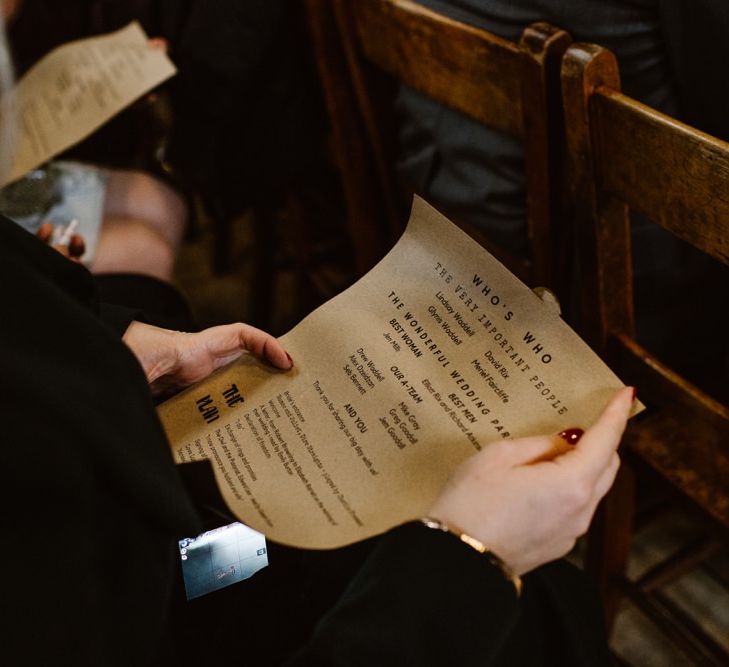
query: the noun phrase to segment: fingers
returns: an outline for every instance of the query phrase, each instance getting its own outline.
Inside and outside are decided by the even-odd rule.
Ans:
[[[38,239],[45,243],[49,243],[53,234],[54,228],[51,223],[43,223],[39,228],[36,233]]]
[[[75,262],[80,262],[85,250],[85,240],[79,235],[73,235],[68,244],[54,244],[50,246],[64,256]]]
[[[36,232],[36,237],[44,243],[51,244],[53,248],[63,255],[75,261],[79,261],[84,254],[86,249],[84,238],[78,234],[73,234],[68,237],[68,240],[62,238],[60,242],[55,242],[54,235],[55,229],[52,223],[43,223]],[[66,231],[72,231],[74,225]]]
[[[84,254],[86,249],[84,240],[82,236],[78,234],[74,234],[71,238],[68,245],[68,249],[69,257],[73,259],[79,260]]]
[[[53,244],[49,246],[58,252],[65,257],[72,259],[70,255],[69,248],[68,246],[59,244]]]
[[[164,51],[166,53],[169,49],[169,43],[165,38],[161,37],[155,37],[148,40],[148,44],[152,49]]]
[[[276,367],[285,370],[290,369],[293,365],[293,361],[279,341],[273,336],[257,328],[243,324],[239,324],[239,339],[241,348],[250,352],[264,359]]]
[[[506,463],[512,466],[528,465],[551,460],[560,453],[556,451],[558,437],[542,436],[536,436],[496,442],[488,448],[496,448],[495,453]]]
[[[549,439],[549,447],[542,453],[527,463],[534,464],[547,461],[551,461],[561,455],[571,451],[574,446],[570,441],[561,435],[556,435]]]
[[[530,465],[554,460],[561,455],[572,451],[576,443],[581,437],[583,433],[582,429],[575,428],[563,431],[557,435],[519,439],[512,442],[514,446],[512,454],[517,465]]]
[[[499,448],[499,455],[512,465],[531,465],[551,461],[564,454],[572,451],[575,443],[571,437],[571,431],[577,431],[581,433],[581,429],[570,429],[554,436],[540,436],[521,438],[499,442],[488,446],[493,448],[495,446]]]
[[[579,462],[583,469],[583,473],[592,479],[598,479],[609,464],[617,449],[626,426],[633,401],[634,391],[633,387],[624,387],[615,394],[592,427],[588,429],[575,447],[574,452],[580,457],[565,457]]]
[[[234,323],[210,328],[193,335],[191,339],[187,339],[188,344],[194,345],[196,341],[204,341],[209,354],[217,360],[216,367],[229,363],[238,357],[243,351],[247,351],[257,356],[278,368],[288,370],[293,366],[293,362],[283,347],[275,337],[257,328],[241,323]]]
[[[559,458],[561,463],[569,463],[580,467],[579,474],[585,478],[595,480],[601,476],[610,464],[618,446],[628,418],[633,399],[633,388],[627,387],[620,390],[615,394],[593,426],[585,433],[580,428],[571,428],[553,436],[532,437],[494,443],[499,449],[499,455],[513,465],[530,465],[552,461]],[[567,453],[570,457],[562,457]]]
[[[594,505],[605,495],[613,483],[619,466],[617,450],[629,416],[634,396],[634,389],[630,386],[617,391],[595,423],[564,456],[560,456],[555,461],[572,480],[579,483],[584,489],[590,489]]]

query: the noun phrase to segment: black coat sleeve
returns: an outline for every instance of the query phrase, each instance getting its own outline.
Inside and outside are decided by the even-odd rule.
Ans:
[[[449,534],[412,523],[393,529],[383,538],[337,604],[318,624],[310,641],[288,665],[295,667],[306,665],[379,665],[486,665],[497,655],[517,621],[518,601],[513,585],[487,559]]]
[[[13,664],[120,665],[153,663],[166,630],[168,609],[174,578],[175,539],[198,531],[199,523],[175,468],[141,368],[127,348],[99,321],[91,278],[84,268],[66,259],[12,223],[0,217],[0,292],[6,315],[0,328],[0,420],[2,424],[0,480],[5,509],[0,567],[5,574],[2,599],[10,613],[4,625],[3,645]]]
[[[142,321],[146,321],[141,312],[137,309],[114,304],[108,304],[103,302],[99,304],[99,317],[103,323],[121,338],[133,320]]]

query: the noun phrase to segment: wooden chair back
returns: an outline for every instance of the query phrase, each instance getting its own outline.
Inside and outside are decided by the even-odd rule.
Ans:
[[[729,528],[729,407],[702,391],[636,340],[629,210],[636,210],[705,254],[728,266],[729,256],[729,145],[621,94],[616,60],[610,51],[593,45],[575,44],[568,49],[562,64],[563,99],[569,162],[569,188],[575,211],[582,332],[624,382],[637,387],[639,397],[649,409],[630,423],[622,448],[629,460],[653,472],[692,507],[701,509],[717,528]],[[623,478],[609,495],[590,536],[588,561],[607,599],[609,618],[614,614],[619,594],[611,584],[622,576],[631,536],[632,485]]]
[[[483,30],[451,20],[408,0],[307,0],[314,44],[330,116],[335,155],[342,177],[351,232],[360,272],[368,269],[387,251],[406,225],[412,192],[403,192],[396,175],[397,130],[392,103],[398,86],[403,83],[483,124],[524,141],[527,183],[527,224],[531,250],[527,258],[515,258],[492,244],[483,232],[461,225],[523,279],[554,288],[554,197],[557,188],[552,148],[556,145],[561,114],[553,102],[558,93],[559,59],[569,43],[569,35],[544,23],[527,27],[518,45]]]

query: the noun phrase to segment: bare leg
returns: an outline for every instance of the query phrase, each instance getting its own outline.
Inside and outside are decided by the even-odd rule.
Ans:
[[[175,253],[170,244],[154,229],[143,221],[131,218],[110,217],[105,216],[92,268],[94,273],[137,273],[151,276],[169,282],[174,267]]]
[[[171,277],[176,255],[186,224],[186,208],[181,198],[170,188],[160,181],[142,172],[128,171],[113,171],[109,177],[104,207],[104,218],[92,268],[95,273],[114,272],[129,272],[140,273],[168,281]]]

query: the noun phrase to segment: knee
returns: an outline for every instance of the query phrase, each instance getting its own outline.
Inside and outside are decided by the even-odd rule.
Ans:
[[[172,188],[153,176],[137,171],[115,171],[110,175],[104,209],[105,216],[119,218],[135,219],[145,224],[161,236],[174,248],[179,244],[185,228],[188,212],[183,198]]]

